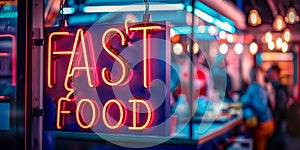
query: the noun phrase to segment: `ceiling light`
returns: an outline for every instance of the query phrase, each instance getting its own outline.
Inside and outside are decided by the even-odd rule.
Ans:
[[[214,18],[206,13],[198,9],[195,9],[195,15],[196,15],[205,21],[209,23],[213,23],[214,22]]]
[[[292,39],[292,35],[291,31],[287,28],[286,28],[283,33],[282,35],[282,39],[287,42],[290,42]]]
[[[277,15],[273,23],[273,28],[277,31],[282,31],[286,26],[285,22],[284,21],[282,16],[281,15]]]
[[[253,26],[256,26],[261,24],[261,18],[257,10],[253,9],[252,9],[249,14],[248,19],[248,23]]]
[[[293,24],[299,21],[299,16],[298,16],[294,7],[290,7],[287,12],[286,16],[285,17],[285,21],[290,24]]]

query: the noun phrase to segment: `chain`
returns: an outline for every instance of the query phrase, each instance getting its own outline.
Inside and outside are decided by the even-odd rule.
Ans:
[[[144,0],[145,4],[145,14],[149,14],[149,5],[148,0]]]
[[[64,0],[60,0],[60,8],[59,12],[60,16],[60,20],[64,20],[64,9],[63,11],[64,4]]]
[[[60,16],[59,26],[62,27],[66,27],[67,26],[67,22],[64,17],[64,12],[63,7],[64,9],[64,4],[65,0],[60,0],[60,8],[59,12]]]
[[[145,22],[149,22],[150,20],[150,16],[151,18],[149,11],[149,5],[148,0],[144,0],[145,4],[145,14],[143,16],[143,21]]]

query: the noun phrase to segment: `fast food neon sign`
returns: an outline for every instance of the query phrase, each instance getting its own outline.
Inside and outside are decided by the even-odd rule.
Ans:
[[[56,109],[55,126],[56,130],[65,130],[67,127],[67,121],[69,117],[74,117],[76,121],[75,125],[80,129],[89,130],[99,125],[110,133],[110,130],[119,130],[123,133],[130,133],[134,131],[140,130],[144,131],[162,122],[168,115],[168,109],[165,109],[169,102],[168,95],[163,100],[163,106],[156,107],[156,109],[152,106],[153,104],[149,99],[149,89],[152,85],[151,82],[152,78],[161,79],[168,85],[168,80],[167,76],[168,68],[167,66],[169,59],[167,47],[167,42],[153,42],[153,36],[164,40],[168,37],[167,26],[157,23],[149,24],[136,24],[128,27],[128,21],[125,21],[125,30],[119,26],[113,27],[97,27],[97,31],[101,30],[103,33],[97,35],[84,28],[74,28],[64,31],[49,30],[47,48],[47,68],[46,72],[47,84],[46,96],[51,97],[52,101],[56,103]],[[133,67],[128,60],[133,60],[134,56],[121,56],[119,47],[126,47],[132,38],[136,40],[139,39],[143,43],[132,46],[133,51],[140,51],[142,62],[135,65],[139,67]],[[84,81],[88,88],[96,89],[101,103],[93,98],[88,97],[89,93],[84,93],[80,96],[75,96],[78,89],[74,84],[72,80],[76,80],[77,76],[85,76]],[[130,91],[137,89],[138,94],[126,100],[113,97],[114,93],[103,91],[114,88],[123,90],[125,86],[131,86]],[[160,57],[165,61],[163,66],[161,62],[151,59],[152,54]],[[149,48],[153,44],[164,47],[165,51]],[[153,67],[159,69],[162,67],[164,75],[158,71],[153,71]],[[97,59],[95,53],[100,50],[100,56]],[[154,115],[162,111],[164,112],[162,116]],[[118,69],[112,70],[113,63]],[[70,108],[69,104],[74,106],[75,102],[75,107]],[[101,39],[101,45],[96,45],[100,43],[98,39]],[[61,89],[66,90],[61,93]],[[126,52],[123,48],[122,52]],[[61,84],[63,80],[63,88]],[[143,78],[141,80],[136,78]]]

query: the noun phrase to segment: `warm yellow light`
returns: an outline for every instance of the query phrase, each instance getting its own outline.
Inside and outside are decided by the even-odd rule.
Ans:
[[[256,26],[261,24],[261,18],[257,10],[253,9],[252,9],[249,14],[248,19],[248,23],[253,26]]]
[[[293,24],[299,21],[299,16],[298,16],[294,7],[290,7],[287,12],[286,16],[285,17],[285,22],[290,23],[288,24]]]
[[[275,45],[273,41],[270,41],[268,44],[268,48],[269,50],[273,50],[275,47]]]
[[[287,28],[288,29],[285,29],[282,35],[282,39],[287,42],[291,41],[292,39],[292,35],[291,31]]]
[[[282,45],[282,52],[285,53],[288,51],[288,46],[287,42],[283,42]]]
[[[268,43],[272,41],[272,33],[271,32],[267,32],[265,35],[265,41]]]
[[[249,47],[250,53],[254,55],[256,54],[258,50],[258,46],[257,43],[253,42],[252,42]]]
[[[173,51],[175,55],[179,55],[182,54],[183,50],[183,48],[181,44],[180,43],[176,43],[173,47]]]
[[[193,46],[193,53],[196,54],[197,54],[199,50],[199,46],[198,43],[194,43]]]
[[[279,37],[276,39],[276,48],[279,49],[282,47],[282,39],[283,38]]]
[[[224,43],[223,43],[219,46],[219,50],[221,54],[226,54],[228,51],[228,45]]]
[[[220,31],[219,34],[220,39],[226,39],[227,35],[225,31]]]
[[[273,28],[277,31],[282,31],[286,26],[285,22],[284,21],[282,16],[281,15],[277,15],[273,23]]]

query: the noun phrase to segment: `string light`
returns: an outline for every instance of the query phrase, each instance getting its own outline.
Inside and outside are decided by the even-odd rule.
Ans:
[[[227,40],[229,43],[233,43],[233,41],[234,39],[232,34],[228,34],[227,36]]]
[[[250,53],[254,55],[256,54],[258,50],[258,46],[257,43],[253,42],[252,42],[249,47]]]
[[[182,54],[183,50],[183,48],[181,44],[180,43],[176,43],[175,45],[174,43],[173,50],[173,51],[175,55],[179,55]]]
[[[235,53],[239,55],[240,54],[242,53],[243,49],[243,47],[241,43],[237,43],[234,47]]]
[[[224,55],[228,52],[228,45],[224,43],[222,43],[219,48],[220,53]]]
[[[268,43],[272,41],[272,33],[271,32],[267,32],[265,35],[265,39],[266,43]]]
[[[285,53],[288,51],[288,46],[287,42],[283,42],[282,45],[282,52]]]
[[[279,49],[282,47],[282,39],[283,38],[279,37],[276,39],[276,48]]]
[[[226,39],[227,36],[225,31],[220,31],[219,34],[220,39]]]
[[[271,42],[268,42],[268,49],[272,51],[273,49],[274,51],[275,45],[273,41],[269,41]]]
[[[212,35],[216,35],[218,31],[218,29],[214,26],[210,26],[208,29],[209,34]]]
[[[193,53],[196,54],[197,54],[199,50],[199,46],[198,43],[194,43],[193,46]]]

